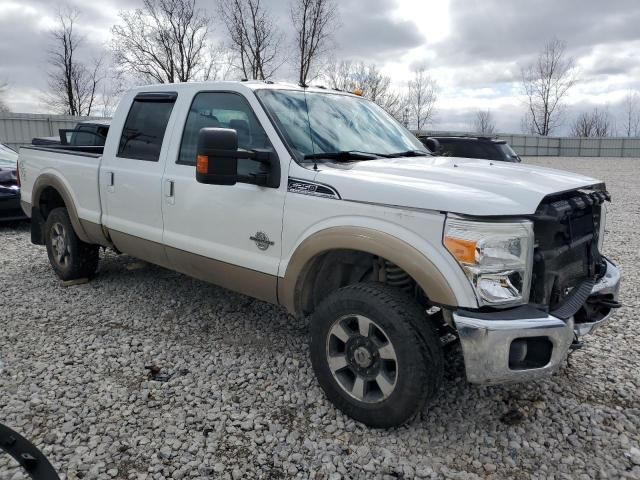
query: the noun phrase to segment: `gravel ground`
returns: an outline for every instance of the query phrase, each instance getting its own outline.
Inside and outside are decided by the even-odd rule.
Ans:
[[[572,354],[568,365],[552,378],[532,384],[481,388],[466,384],[460,362],[451,354],[445,385],[439,397],[411,424],[389,431],[371,430],[349,419],[330,405],[317,385],[307,356],[306,325],[289,317],[280,309],[127,257],[108,253],[102,260],[98,277],[88,284],[64,288],[50,269],[44,248],[30,245],[27,225],[0,226],[0,420],[34,441],[66,479],[259,478],[640,478],[640,337],[635,310],[639,306],[640,238],[636,231],[640,217],[640,160],[547,158],[528,161],[589,174],[606,180],[615,202],[610,207],[606,252],[625,272],[621,299],[626,305],[612,322],[589,337],[585,348]],[[0,455],[0,479],[14,476],[6,455]]]

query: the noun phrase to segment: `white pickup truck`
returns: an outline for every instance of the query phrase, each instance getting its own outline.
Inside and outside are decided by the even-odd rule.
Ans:
[[[216,82],[142,87],[127,92],[116,111],[103,149],[22,147],[19,158],[23,210],[32,218],[32,242],[45,246],[56,274],[64,280],[92,277],[97,271],[101,246],[279,305],[298,316],[310,316],[310,347],[312,366],[327,397],[346,414],[373,427],[396,426],[415,415],[440,387],[444,366],[443,339],[459,339],[468,381],[481,384],[526,381],[550,374],[562,364],[572,344],[606,320],[618,305],[619,270],[601,254],[608,194],[600,181],[575,174],[521,164],[432,156],[410,132],[370,101],[344,92],[267,82]]]

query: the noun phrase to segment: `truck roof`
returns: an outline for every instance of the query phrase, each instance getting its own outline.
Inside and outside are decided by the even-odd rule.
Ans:
[[[265,89],[280,90],[295,90],[312,92],[327,93],[327,92],[352,96],[359,96],[352,93],[320,85],[311,85],[304,88],[298,84],[287,82],[279,82],[267,80],[251,80],[229,81],[215,81],[195,82],[160,84],[137,86],[130,90],[137,92],[143,92],[152,90],[157,91],[167,90],[172,91],[189,90],[193,89],[202,90],[212,89],[221,90],[232,87],[237,88],[240,86],[252,90],[261,90]]]

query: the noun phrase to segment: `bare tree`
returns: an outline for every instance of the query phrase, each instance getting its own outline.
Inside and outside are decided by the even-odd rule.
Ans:
[[[353,62],[349,60],[329,63],[324,74],[331,88],[352,92],[359,91],[362,96],[371,100],[383,108],[397,119],[401,120],[405,105],[405,97],[392,87],[390,77],[383,74],[374,63],[368,65],[363,62]]]
[[[210,47],[208,55],[208,60],[206,64],[206,68],[201,75],[205,80],[227,80],[233,78],[233,73],[236,71],[234,53],[222,43],[217,45]]]
[[[524,92],[527,98],[527,111],[525,119],[530,131],[538,135],[549,136],[560,123],[562,112],[562,101],[576,81],[575,63],[573,59],[566,56],[566,44],[557,38],[546,43],[543,50],[539,55],[536,61],[522,69],[522,82]]]
[[[6,113],[10,111],[10,110],[7,104],[4,99],[5,94],[8,90],[9,86],[7,82],[0,82],[0,113]]]
[[[572,126],[572,135],[578,137],[606,137],[611,135],[612,131],[612,124],[610,116],[607,110],[602,110],[595,108],[590,112],[584,112],[578,115]]]
[[[298,82],[304,86],[313,76],[313,71],[321,57],[326,54],[330,46],[330,37],[335,28],[337,19],[336,10],[337,6],[334,0],[291,0],[291,16],[295,32],[297,59]]]
[[[143,0],[142,8],[120,11],[121,23],[112,27],[114,56],[117,65],[125,71],[148,81],[163,83],[185,82],[196,79],[206,79],[212,59],[209,54],[208,38],[210,19],[202,10],[196,7],[196,0]]]
[[[52,41],[48,53],[49,72],[48,76],[49,94],[47,100],[48,104],[57,110],[70,115],[90,115],[94,106],[99,87],[103,79],[102,58],[95,59],[88,66],[79,59],[78,50],[83,40],[75,30],[79,12],[73,9],[60,10],[58,17],[58,25],[50,33]]]
[[[122,95],[127,87],[126,79],[124,77],[120,72],[114,69],[109,69],[110,75],[107,75],[102,83],[102,86],[99,99],[99,103],[96,107],[96,111],[104,117],[111,117],[114,113]]]
[[[409,80],[407,104],[409,111],[409,122],[419,131],[432,121],[435,113],[435,106],[437,98],[437,83],[426,73],[426,69],[422,67],[415,71],[413,80]]]
[[[480,133],[486,135],[491,135],[495,134],[496,130],[495,120],[494,122],[493,116],[490,110],[486,110],[484,111],[477,111],[476,114],[473,129],[474,127],[474,132]]]
[[[636,91],[629,91],[623,101],[624,122],[623,127],[624,129],[623,134],[629,137],[640,136],[640,94]]]
[[[239,63],[238,67],[241,71],[244,78],[264,80],[271,78],[280,66],[284,63],[284,59],[281,55],[281,45],[283,41],[283,35],[269,16],[261,0],[219,0],[220,12],[230,37],[231,49],[235,54]]]
[[[323,74],[330,87],[336,89],[344,91],[354,91],[357,87],[354,77],[354,63],[349,60],[343,60],[339,61],[332,61],[327,64]]]

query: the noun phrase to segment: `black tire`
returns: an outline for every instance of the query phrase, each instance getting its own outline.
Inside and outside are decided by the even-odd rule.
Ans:
[[[359,283],[344,287],[328,295],[320,304],[312,317],[310,327],[310,352],[312,364],[319,383],[330,401],[347,415],[371,427],[384,428],[399,426],[412,418],[422,410],[426,402],[435,396],[442,382],[444,359],[440,341],[419,305],[404,292],[380,283]],[[370,379],[380,367],[381,356],[374,350],[369,350],[371,357],[366,352],[370,344],[365,345],[365,364],[358,364],[354,348],[373,338],[374,347],[380,345],[379,338],[386,339],[392,346],[396,360],[390,360],[395,384],[386,398],[382,388],[378,388],[378,382]],[[344,324],[349,334],[347,342],[336,338],[334,327],[342,322],[351,322],[354,316],[357,324],[362,317],[375,325],[367,330],[379,335],[360,336],[354,327]],[[337,342],[338,356],[344,355],[347,366],[333,373],[329,361],[334,342]],[[366,392],[360,401],[352,395],[359,372],[367,385],[358,393],[372,391],[369,399]],[[350,376],[354,378],[351,394],[343,385],[348,384]]]
[[[87,278],[91,278],[97,270],[99,259],[99,246],[85,243],[78,238],[73,228],[66,208],[60,207],[52,210],[48,215],[45,226],[45,240],[49,260],[57,276],[64,281]],[[58,239],[62,237],[62,244]]]

